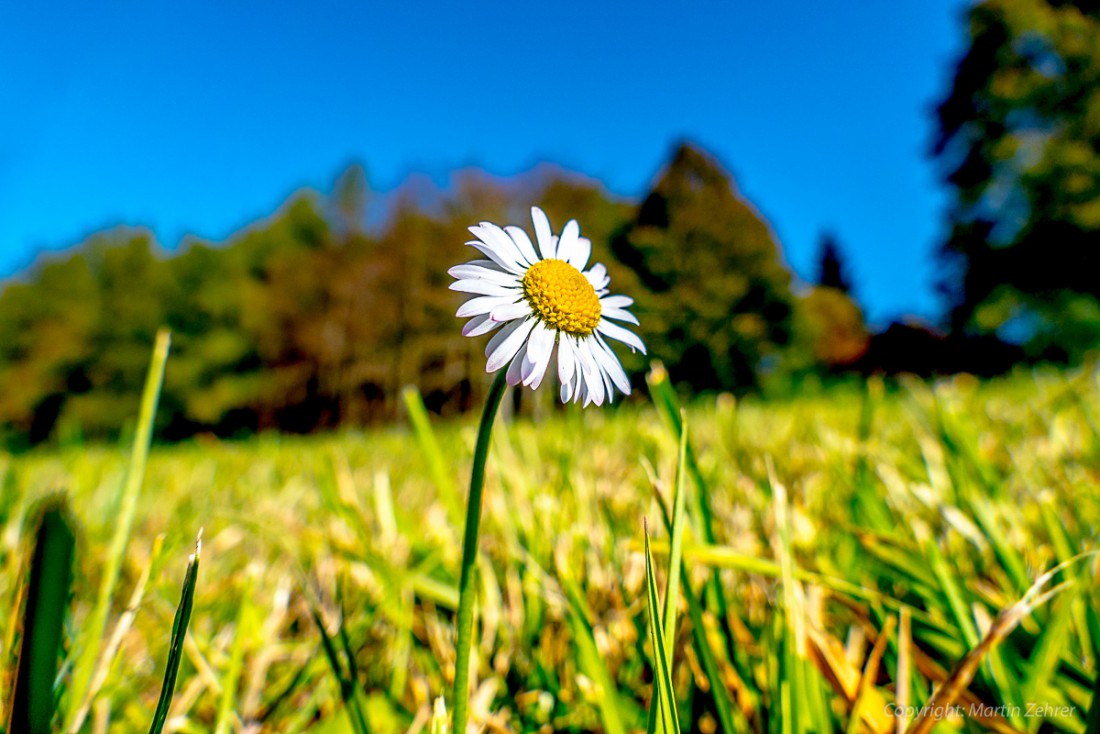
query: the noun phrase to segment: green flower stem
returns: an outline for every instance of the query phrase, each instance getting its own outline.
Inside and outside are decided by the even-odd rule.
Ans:
[[[482,493],[487,459],[493,423],[506,388],[506,369],[501,369],[491,385],[480,424],[473,462],[468,499],[459,590],[460,596],[457,620],[457,648],[455,666],[453,717],[453,734],[465,734],[466,730],[469,689],[469,659],[472,645],[473,629],[473,616],[476,594],[474,580],[477,555]]]

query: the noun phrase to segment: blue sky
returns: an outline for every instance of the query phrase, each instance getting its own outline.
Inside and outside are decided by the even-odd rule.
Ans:
[[[859,296],[876,322],[904,313],[937,314],[932,253],[943,228],[944,194],[925,155],[933,128],[930,110],[949,82],[952,63],[963,48],[962,3],[958,0],[823,3],[812,0],[654,3],[348,3],[120,2],[5,4],[0,8],[0,275],[26,266],[40,250],[69,247],[97,229],[121,223],[149,226],[170,249],[188,232],[217,240],[272,210],[301,185],[327,189],[349,161],[363,162],[373,188],[388,191],[416,171],[443,182],[451,170],[476,164],[500,176],[520,172],[546,159],[601,179],[618,195],[644,193],[676,139],[691,138],[710,150],[733,172],[742,191],[773,225],[788,260],[802,277],[812,276],[820,231],[834,230],[848,254]]]

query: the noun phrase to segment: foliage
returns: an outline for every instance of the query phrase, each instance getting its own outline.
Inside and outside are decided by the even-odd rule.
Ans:
[[[938,108],[939,127],[934,152],[954,197],[950,212],[951,231],[943,248],[944,286],[953,304],[953,328],[969,333],[995,333],[1014,342],[1029,344],[1034,355],[1074,359],[1096,344],[1095,323],[1100,284],[1093,272],[1100,239],[1100,6],[1092,0],[987,0],[969,9],[969,48],[957,66],[950,91]],[[1079,339],[1082,328],[1090,332],[1088,341]]]
[[[837,239],[832,233],[824,233],[821,238],[819,246],[818,267],[816,283],[821,286],[829,287],[847,294],[851,294],[852,288],[848,267]]]
[[[585,222],[587,235],[602,242],[625,220],[630,207],[610,198],[597,183],[545,168],[509,184],[473,173],[459,175],[452,193],[406,189],[392,197],[384,221],[370,230],[365,226],[371,197],[361,170],[353,167],[339,179],[330,197],[307,191],[292,196],[278,212],[217,244],[192,240],[169,257],[145,230],[121,228],[98,234],[66,255],[44,259],[32,270],[0,289],[0,438],[15,446],[38,443],[52,436],[63,443],[116,435],[131,420],[130,396],[140,387],[145,361],[156,330],[166,324],[175,334],[176,349],[166,377],[159,421],[160,435],[172,440],[203,431],[225,436],[272,428],[298,432],[391,419],[400,413],[399,389],[406,384],[418,385],[430,410],[450,414],[468,409],[487,387],[479,355],[482,345],[459,335],[453,313],[461,298],[450,292],[446,266],[466,260],[467,225],[487,217],[524,221],[527,203],[540,200],[563,224],[567,213]]]
[[[644,729],[654,678],[642,517],[649,517],[654,581],[667,596],[671,546],[661,518],[683,512],[682,572],[669,675],[682,730],[760,732],[897,731],[889,706],[923,706],[936,687],[973,715],[954,721],[963,731],[1081,732],[1095,687],[1098,593],[1094,552],[1100,516],[1100,382],[1090,370],[1066,374],[1035,372],[999,381],[876,382],[778,402],[707,400],[686,406],[691,431],[682,447],[676,406],[628,406],[616,413],[570,410],[536,423],[520,418],[497,426],[487,464],[477,645],[470,719],[499,731],[593,731],[616,719],[628,730]],[[191,441],[152,449],[137,509],[116,596],[147,585],[102,686],[97,718],[113,731],[146,731],[156,704],[179,590],[178,574],[157,573],[161,559],[189,553],[193,528],[205,524],[203,566],[167,729],[206,732],[225,725],[284,732],[352,730],[343,695],[356,702],[370,730],[382,734],[426,726],[452,679],[461,533],[421,446],[435,445],[455,486],[468,474],[477,425],[466,419],[435,424],[433,440],[395,428],[309,437],[266,435],[245,442]],[[18,531],[31,504],[60,485],[71,487],[73,513],[85,520],[70,629],[81,630],[91,614],[94,585],[116,532],[114,492],[127,461],[118,446],[88,445],[0,456],[0,622],[9,620],[19,576]],[[1042,604],[1028,592],[1041,575],[1063,561],[1043,589],[1058,591]],[[323,623],[333,654],[325,655],[313,612]],[[1023,715],[1028,701],[1048,706],[1038,718]],[[713,543],[705,542],[704,516],[712,516]],[[711,691],[726,693],[721,715]],[[163,533],[165,550],[149,553]]]
[[[816,286],[797,299],[795,307],[796,338],[806,343],[803,349],[809,367],[822,366],[833,368],[842,368],[852,365],[867,351],[870,336],[859,307],[847,293],[832,287]]]
[[[651,354],[665,362],[675,382],[689,382],[695,388],[743,389],[756,384],[758,373],[790,338],[792,302],[789,272],[781,258],[779,248],[767,224],[734,189],[730,177],[713,158],[694,146],[682,144],[641,204],[633,221],[615,239],[612,246],[616,257],[636,275],[637,286],[629,278],[622,290],[635,297]]]
[[[296,193],[276,213],[218,243],[188,239],[177,252],[165,253],[145,229],[120,228],[98,234],[67,254],[45,259],[0,289],[0,439],[15,447],[52,438],[64,444],[117,435],[131,420],[129,397],[140,388],[146,356],[157,328],[165,324],[176,337],[158,418],[159,435],[170,441],[203,432],[225,437],[269,429],[299,432],[392,420],[402,413],[401,388],[416,385],[430,412],[452,416],[479,404],[490,382],[483,371],[482,342],[461,337],[453,314],[462,297],[448,290],[447,266],[467,260],[468,225],[483,220],[527,222],[531,203],[542,205],[556,227],[575,217],[609,271],[616,292],[638,295],[647,343],[674,366],[673,375],[697,388],[750,386],[761,369],[773,370],[793,327],[788,273],[766,224],[733,190],[728,175],[698,148],[682,147],[641,206],[610,196],[598,182],[545,166],[513,179],[496,179],[476,170],[460,172],[446,191],[414,180],[380,203],[359,167],[348,168],[327,196],[310,190]],[[625,366],[639,386],[645,363],[643,356],[624,354]],[[527,395],[516,398],[542,412],[550,398]],[[800,365],[814,366],[814,351],[805,351]]]

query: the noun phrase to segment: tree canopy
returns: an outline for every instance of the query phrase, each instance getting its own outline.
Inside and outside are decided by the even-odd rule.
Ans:
[[[954,196],[949,213],[950,231],[942,252],[945,273],[942,285],[952,308],[952,325],[957,332],[997,335],[1030,346],[1034,355],[1074,358],[1100,340],[1100,281],[1095,276],[1100,248],[1100,4],[1094,0],[987,0],[971,7],[968,19],[969,47],[956,69],[949,93],[938,106],[934,155]]]
[[[791,278],[771,229],[734,188],[731,178],[710,155],[693,145],[682,144],[642,202],[632,222],[613,240],[613,254],[634,274],[638,286],[630,291],[638,303],[638,315],[645,323],[652,355],[664,361],[673,377],[701,388],[738,389],[754,385],[767,359],[777,357],[790,338],[792,305]]]

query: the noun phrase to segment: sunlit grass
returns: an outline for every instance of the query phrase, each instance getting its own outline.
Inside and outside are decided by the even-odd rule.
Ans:
[[[1015,605],[1046,570],[1065,562],[1046,588],[1061,588],[982,655],[955,703],[990,706],[978,725],[1000,731],[1083,731],[1095,683],[1100,631],[1095,557],[1100,515],[1100,388],[1094,372],[1038,373],[985,383],[963,377],[932,384],[850,386],[782,401],[701,399],[686,405],[690,434],[680,463],[678,407],[656,379],[657,408],[634,404],[615,411],[568,410],[545,421],[506,420],[495,431],[484,498],[470,721],[497,730],[645,730],[654,686],[655,636],[664,648],[683,731],[897,731],[893,709],[927,704],[936,685],[959,683],[951,671],[998,628],[998,613]],[[462,539],[454,492],[469,476],[476,420],[427,427],[418,415],[416,431],[399,428],[304,438],[267,435],[239,443],[200,440],[151,450],[106,623],[108,640],[135,597],[140,600],[83,730],[148,731],[161,687],[186,559],[198,527],[205,527],[202,568],[166,731],[394,731],[439,729],[438,697],[450,698],[455,673],[454,628]],[[68,488],[72,516],[81,520],[69,637],[95,618],[95,604],[120,518],[116,495],[129,461],[123,446],[91,446],[0,457],[0,656],[5,671],[11,656],[11,623],[27,540],[19,535],[35,500]],[[666,606],[670,565],[668,529],[682,502],[683,532],[679,606]],[[656,606],[647,585],[642,518],[649,519]],[[73,712],[71,659],[59,683],[60,711]],[[1058,712],[1041,719],[1025,715],[1030,701]]]

